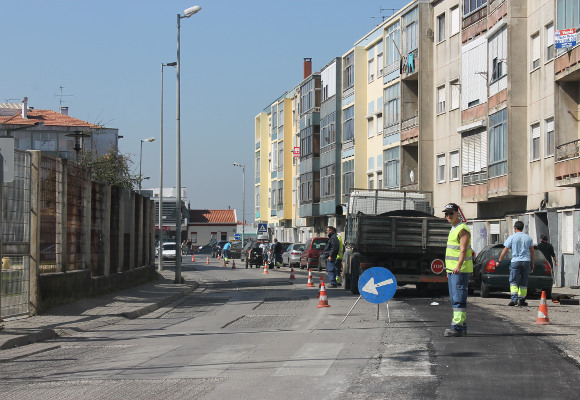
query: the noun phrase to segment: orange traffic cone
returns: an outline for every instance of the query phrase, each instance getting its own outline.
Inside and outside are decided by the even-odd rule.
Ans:
[[[195,262],[195,257],[193,253],[192,252],[192,257],[191,261],[194,262]]]
[[[217,258],[218,262],[220,259],[220,255],[218,252]]]
[[[540,324],[544,325],[551,324],[548,317],[548,312],[546,300],[546,292],[542,291],[540,303],[538,311],[538,316],[536,321],[535,324]]]
[[[323,276],[320,276],[319,291],[317,292],[317,296],[315,297],[319,298],[320,296],[320,289],[323,283],[324,283],[323,280]]]
[[[264,266],[264,270],[263,274],[269,274],[268,269],[268,265],[267,261],[265,261]]]
[[[312,281],[312,275],[310,267],[308,271],[309,271],[307,287],[315,287],[315,286]]]
[[[209,255],[206,260],[206,265],[209,265]]]
[[[235,260],[232,260],[232,269],[236,269],[235,262]]]
[[[291,265],[290,278],[288,279],[296,279],[295,277],[295,273],[293,268]]]
[[[326,292],[325,285],[323,280],[321,280],[321,285],[319,295],[319,303],[317,307],[317,308],[330,307],[328,303],[328,298]]]

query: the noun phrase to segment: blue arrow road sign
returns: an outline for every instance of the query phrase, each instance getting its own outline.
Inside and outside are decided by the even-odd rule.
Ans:
[[[241,234],[236,233],[234,236],[234,239],[237,240],[241,240]]]
[[[379,267],[374,267],[365,271],[360,277],[358,286],[360,295],[368,302],[377,304],[385,302],[391,299],[395,294],[397,287],[397,283],[393,274],[387,269]]]
[[[258,223],[258,227],[257,232],[258,234],[263,233],[267,233],[267,224],[265,223]]]

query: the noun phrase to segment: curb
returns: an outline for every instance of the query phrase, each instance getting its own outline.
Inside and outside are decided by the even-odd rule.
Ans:
[[[175,294],[156,303],[148,305],[133,311],[122,313],[117,316],[106,316],[93,321],[82,323],[76,325],[73,323],[60,325],[54,328],[47,329],[43,329],[37,332],[20,335],[7,340],[0,344],[0,350],[5,350],[61,337],[70,336],[76,332],[83,332],[102,327],[116,324],[126,319],[134,319],[152,312],[173,302],[191,293],[199,287],[199,282],[192,282],[192,285],[185,288],[180,292]]]

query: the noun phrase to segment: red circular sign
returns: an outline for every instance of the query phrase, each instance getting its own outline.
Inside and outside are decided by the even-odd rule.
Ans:
[[[436,274],[440,274],[444,269],[444,262],[440,259],[436,259],[432,261],[431,266],[431,270]]]

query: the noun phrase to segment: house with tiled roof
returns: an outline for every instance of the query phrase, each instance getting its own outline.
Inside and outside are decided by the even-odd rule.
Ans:
[[[0,103],[0,136],[7,136],[14,137],[14,148],[24,150],[38,150],[57,157],[75,160],[79,151],[90,151],[99,156],[118,148],[118,129],[112,128],[107,128],[72,117],[68,115],[68,107],[61,107],[60,112],[49,110],[38,110],[28,106],[28,99],[24,98],[23,103]]]
[[[199,209],[197,210],[189,210],[189,219],[187,231],[187,238],[191,240],[194,245],[204,245],[213,241],[228,240],[233,240],[234,236],[237,232],[237,227],[238,223],[235,209],[219,210]]]

